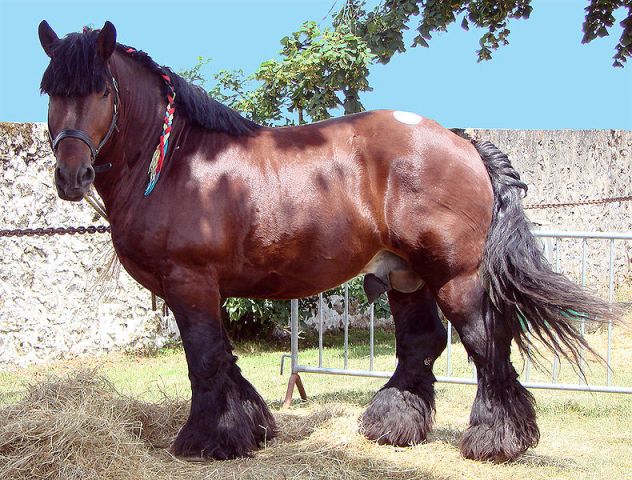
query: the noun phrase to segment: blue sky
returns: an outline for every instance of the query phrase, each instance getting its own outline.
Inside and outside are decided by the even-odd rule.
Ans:
[[[510,45],[496,52],[492,61],[477,64],[475,54],[480,33],[473,29],[466,33],[456,24],[446,33],[436,35],[429,49],[416,48],[395,57],[387,66],[372,66],[370,81],[375,91],[363,95],[363,102],[368,109],[389,108],[414,111],[450,127],[558,129],[563,128],[632,129],[632,61],[625,69],[613,69],[611,57],[621,27],[612,27],[611,36],[581,46],[581,27],[586,3],[578,0],[534,0],[531,20],[511,22]],[[47,97],[39,95],[39,81],[48,61],[37,39],[37,24],[45,18],[60,36],[89,24],[99,27],[108,19],[116,25],[120,42],[147,51],[157,62],[179,70],[193,66],[198,56],[212,57],[211,70],[242,68],[250,74],[264,60],[275,57],[280,48],[279,39],[296,29],[303,21],[314,20],[327,24],[326,16],[335,0],[212,1],[114,0],[106,1],[0,0],[0,121],[46,121]]]

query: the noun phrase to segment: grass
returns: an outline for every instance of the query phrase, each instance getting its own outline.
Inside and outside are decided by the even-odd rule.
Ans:
[[[296,401],[290,410],[279,410],[287,383],[287,374],[279,375],[280,357],[283,351],[244,344],[238,347],[239,363],[245,375],[271,405],[281,427],[280,436],[251,458],[226,462],[186,463],[172,458],[161,448],[145,448],[155,464],[165,468],[150,474],[151,478],[223,479],[228,478],[413,478],[442,479],[447,478],[526,479],[625,479],[632,470],[632,395],[536,391],[538,420],[542,435],[540,444],[516,462],[501,465],[465,460],[459,455],[458,438],[466,426],[475,391],[473,386],[438,384],[436,426],[427,443],[410,448],[397,448],[373,444],[357,433],[357,419],[375,391],[384,383],[383,379],[358,378],[303,374],[303,379],[309,398],[306,404]],[[101,358],[74,360],[43,367],[35,367],[0,373],[0,397],[5,405],[17,403],[24,395],[26,383],[41,382],[51,375],[64,376],[86,367],[97,367],[120,393],[146,402],[160,402],[166,397],[185,399],[190,395],[183,350],[175,348],[163,350],[152,356],[116,354]],[[613,383],[632,386],[632,333],[616,326],[613,337]],[[394,343],[392,333],[375,332],[375,369],[388,371],[394,369]],[[348,368],[368,368],[367,332],[351,331]],[[341,335],[326,335],[323,365],[342,368]],[[453,344],[453,375],[471,376],[472,372],[460,344]],[[318,365],[318,352],[311,337],[301,343],[300,364]],[[589,342],[603,352],[608,338],[603,329],[589,335]],[[595,362],[590,362],[589,381],[605,382],[605,370]],[[578,383],[577,375],[562,361],[559,382]],[[549,380],[551,375],[531,369],[531,380]],[[437,375],[445,375],[445,357],[436,364]],[[138,472],[138,478],[144,478],[147,472]]]

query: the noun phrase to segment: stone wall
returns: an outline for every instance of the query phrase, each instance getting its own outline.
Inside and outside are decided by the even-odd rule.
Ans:
[[[526,206],[544,203],[569,203],[579,201],[632,195],[632,132],[616,130],[562,131],[468,130],[469,134],[478,139],[491,141],[507,154],[529,188],[527,196],[523,201]],[[549,230],[614,231],[623,232],[632,230],[632,201],[605,204],[541,209],[526,209],[528,216],[538,229]],[[596,289],[605,297],[608,289],[608,240],[589,240],[587,248],[587,284]],[[631,301],[632,242],[617,241],[615,245],[614,273],[617,297],[622,300]],[[582,250],[580,240],[564,240],[559,243],[560,271],[579,281]],[[552,263],[556,263],[556,245],[549,239],[547,245]]]
[[[526,130],[466,130],[472,137],[482,140],[489,140],[507,154],[529,188],[524,205],[543,203],[564,203],[592,199],[632,195],[632,132],[616,130],[592,130],[584,131],[566,130],[548,131]],[[614,204],[535,210],[528,210],[529,217],[545,229],[566,229],[596,231],[626,231],[632,229],[632,202],[619,202]]]
[[[117,281],[104,284],[98,280],[111,255],[109,234],[71,236],[0,238],[2,253],[0,260],[0,365],[16,364],[21,365],[89,354],[99,354],[114,350],[160,347],[178,335],[172,318],[152,310],[150,294],[122,271]],[[508,153],[530,188],[525,204],[620,196],[631,193],[630,153],[632,149],[632,133],[619,131],[484,131],[472,130],[473,136],[491,140]],[[53,181],[54,159],[49,149],[45,124],[0,124],[0,229],[90,225],[103,223],[87,204],[64,202],[57,197]],[[545,210],[529,210],[530,217],[544,228],[632,231],[632,202],[603,205]],[[602,282],[606,248],[591,241],[591,281]],[[617,284],[622,285],[630,274],[630,248],[618,246],[616,266]],[[576,274],[576,267],[566,267],[567,259],[577,260],[577,252],[569,245],[561,248],[564,260],[563,267]],[[331,310],[327,323],[333,325],[340,324],[339,308]],[[367,317],[360,315],[351,322],[362,323]]]
[[[117,282],[102,284],[98,281],[111,256],[111,242],[108,234],[0,238],[0,363],[21,365],[88,354],[103,353],[114,350],[160,347],[175,335],[175,326],[151,309],[151,295],[122,271]],[[96,225],[105,223],[85,202],[77,204],[58,199],[53,181],[54,159],[50,151],[45,124],[9,124],[0,124],[0,229],[33,227]]]

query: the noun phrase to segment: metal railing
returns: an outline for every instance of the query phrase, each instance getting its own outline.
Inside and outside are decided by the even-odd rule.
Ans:
[[[306,397],[298,374],[307,373],[383,378],[390,378],[393,372],[375,370],[375,311],[373,303],[368,308],[369,322],[368,326],[369,348],[368,369],[349,369],[349,285],[344,285],[343,336],[343,349],[342,368],[325,367],[323,357],[323,336],[324,326],[323,311],[324,301],[322,292],[318,297],[317,309],[318,315],[318,366],[301,364],[299,360],[299,300],[292,300],[290,324],[291,334],[291,353],[281,358],[281,374],[286,357],[291,360],[292,373],[285,404],[290,404],[294,384],[298,384],[302,397]],[[562,259],[561,246],[563,239],[575,239],[581,241],[581,251],[579,263],[579,283],[586,287],[588,271],[587,264],[589,240],[608,241],[607,261],[608,265],[607,297],[610,302],[614,301],[615,285],[615,241],[632,242],[632,232],[536,231],[534,233],[543,243],[545,255],[556,271],[561,272]],[[607,340],[605,384],[586,383],[579,372],[577,383],[559,383],[561,364],[559,357],[554,357],[551,372],[551,382],[533,381],[531,377],[532,364],[528,358],[524,361],[521,377],[521,382],[526,388],[618,393],[632,394],[632,385],[612,385],[612,354],[613,326],[610,321],[607,326]],[[448,340],[446,351],[436,360],[435,367],[445,360],[445,375],[437,376],[437,381],[445,383],[476,385],[476,370],[472,363],[472,377],[453,376],[453,336],[452,325],[447,321]],[[583,336],[586,332],[586,322],[583,318],[578,328]],[[581,351],[581,363],[586,366],[584,352]]]

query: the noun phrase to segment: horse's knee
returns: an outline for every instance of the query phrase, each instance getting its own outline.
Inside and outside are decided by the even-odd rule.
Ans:
[[[438,300],[442,310],[457,331],[464,347],[478,368],[483,368],[488,365],[493,369],[495,365],[508,363],[509,359],[512,336],[509,326],[500,317],[491,299],[483,287],[478,275],[473,274],[453,279],[445,284],[438,292]]]

